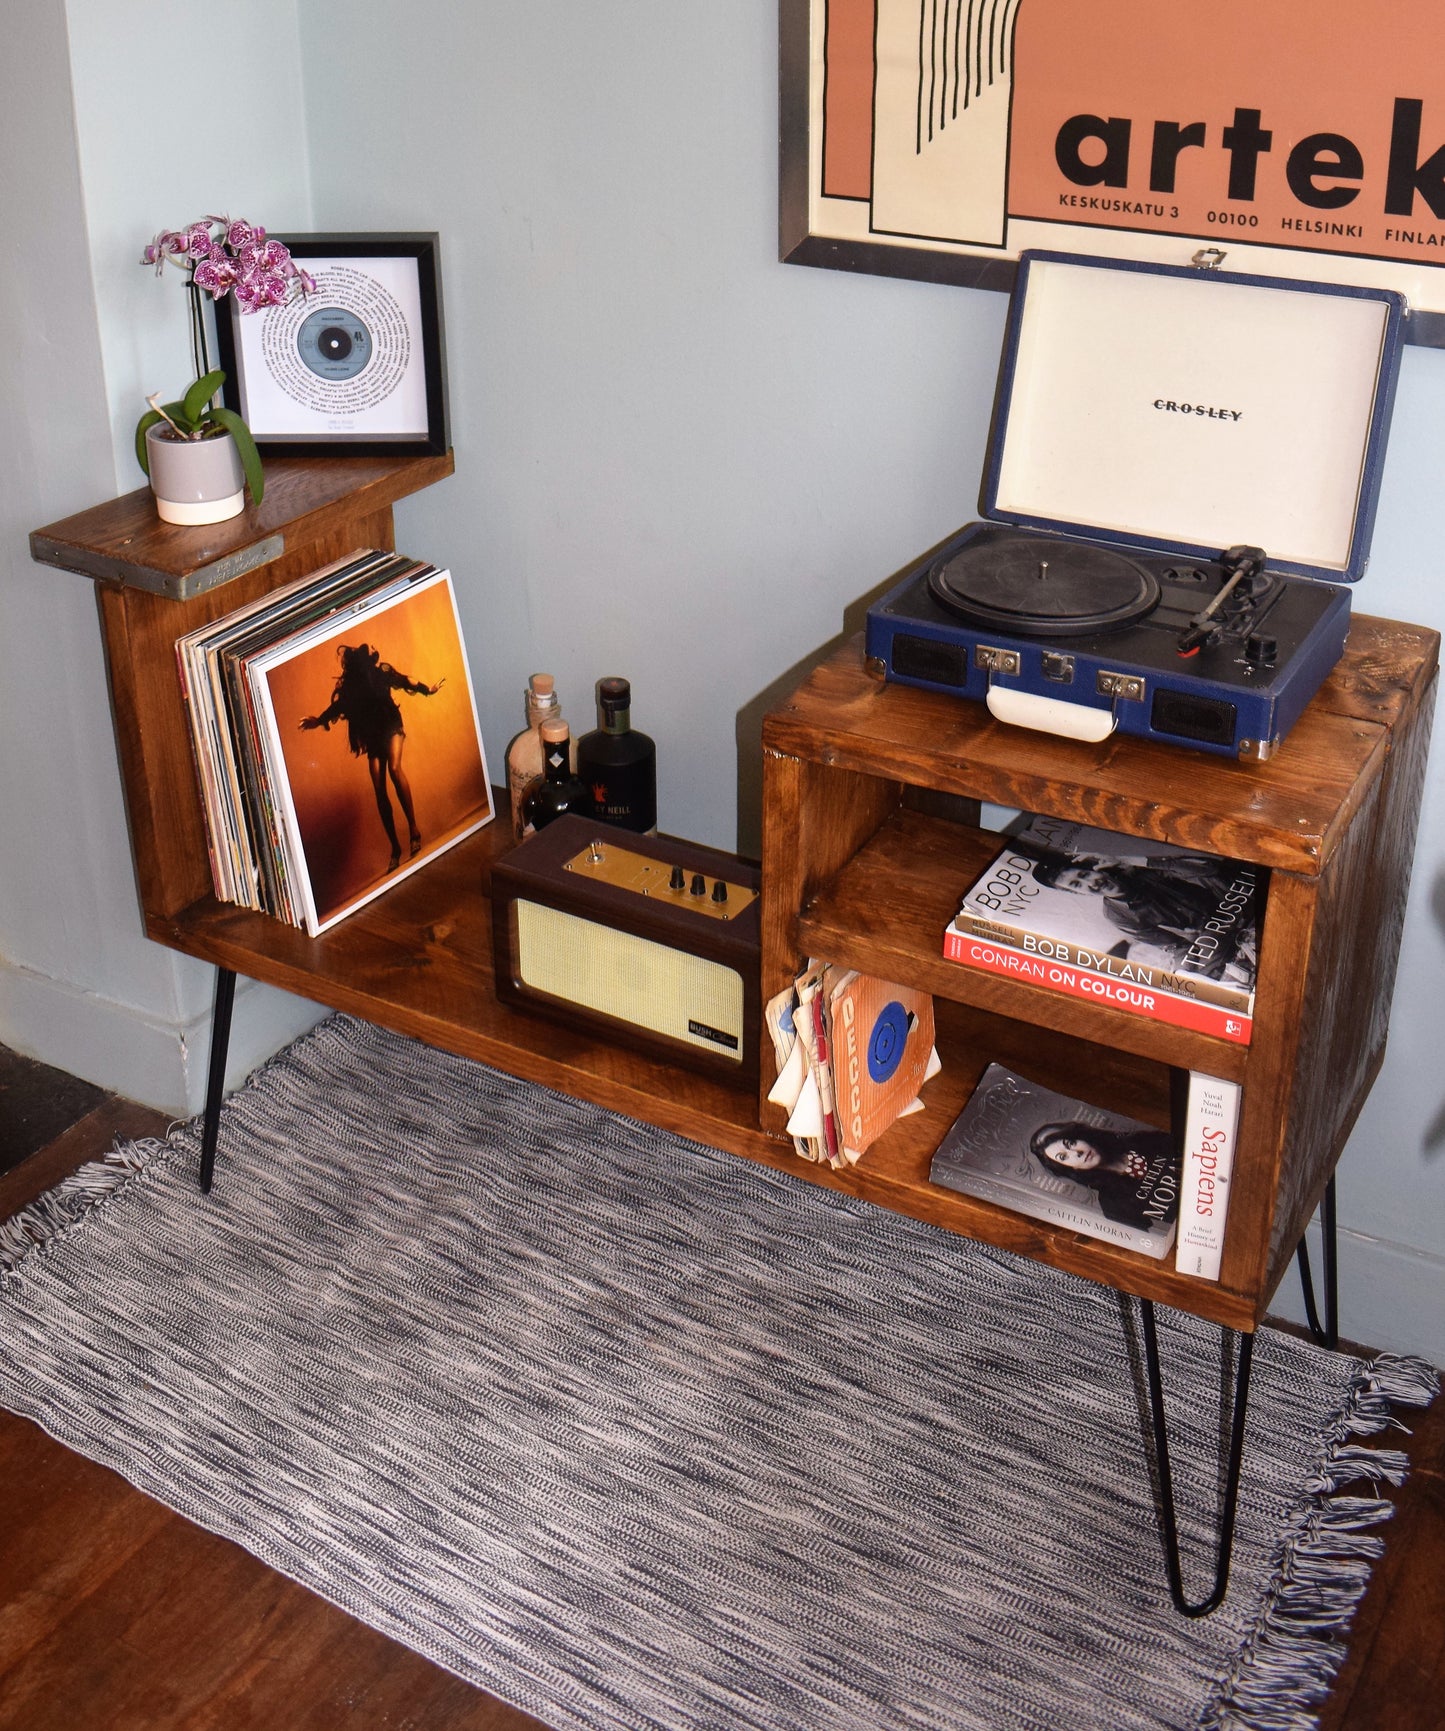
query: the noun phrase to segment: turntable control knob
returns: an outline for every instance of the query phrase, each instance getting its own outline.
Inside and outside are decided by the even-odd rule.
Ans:
[[[712,901],[716,903],[726,903],[728,896],[727,883],[719,878],[714,884],[711,894]]]
[[[695,896],[702,896],[706,894],[706,881],[703,873],[695,873],[692,878],[690,888],[690,893]]]
[[[1251,666],[1264,667],[1272,666],[1277,658],[1278,647],[1276,638],[1256,634],[1249,637],[1246,642],[1244,651],[1246,660]]]
[[[684,870],[680,864],[675,864],[672,869],[669,881],[669,887],[674,891],[680,891],[685,888],[686,880]]]

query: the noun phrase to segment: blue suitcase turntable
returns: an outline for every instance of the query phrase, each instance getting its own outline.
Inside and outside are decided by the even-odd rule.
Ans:
[[[1351,611],[1347,587],[1365,571],[1406,313],[1403,297],[1387,291],[1041,252],[1023,253],[1010,313],[980,520],[910,565],[866,617],[866,655],[882,677],[986,702],[998,720],[1097,742],[1117,731],[1242,758],[1265,759],[1277,748],[1342,653]]]

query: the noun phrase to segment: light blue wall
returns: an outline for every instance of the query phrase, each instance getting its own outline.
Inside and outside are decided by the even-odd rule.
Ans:
[[[0,836],[0,1041],[111,1087],[177,1112],[199,1106],[213,972],[144,940],[137,904],[92,583],[30,562],[29,531],[144,482],[133,455],[133,430],[148,391],[174,392],[189,376],[185,297],[179,272],[159,283],[138,261],[152,234],[213,210],[251,211],[272,226],[311,226],[297,24],[293,0],[255,0],[241,29],[234,10],[213,0],[155,0],[145,8],[98,0],[19,0],[6,13],[7,51],[0,69],[0,200],[4,201],[3,304],[13,339],[3,351],[6,461],[0,465],[0,500],[6,523],[0,596],[0,738],[6,739]],[[232,1074],[237,1077],[318,1013],[298,1000],[251,985],[238,992]]]
[[[229,136],[199,140],[178,184],[149,157],[131,82],[180,69],[233,14],[207,2],[148,9],[70,0],[81,183],[97,279],[84,313],[92,354],[81,410],[92,440],[107,413],[117,452],[131,420],[130,396],[179,314],[139,269],[118,301],[108,260],[217,196],[276,226],[440,231],[458,475],[397,508],[399,545],[454,569],[494,774],[532,669],[553,670],[573,724],[586,724],[595,678],[616,671],[634,680],[634,720],[657,737],[663,827],[722,845],[756,846],[757,719],[763,708],[893,570],[974,513],[1004,310],[999,295],[783,266],[776,261],[776,1],[482,0],[468,9],[428,0],[268,0],[262,25],[224,26],[271,129],[249,163]],[[1428,790],[1389,1057],[1340,1173],[1344,1320],[1356,1337],[1445,1361],[1445,1046],[1437,1000],[1445,965],[1445,751],[1437,747]],[[1445,470],[1445,353],[1408,350],[1363,610],[1445,626],[1437,479]],[[58,760],[106,817],[68,820],[66,843],[85,888],[74,948],[110,947],[111,902],[130,896],[102,703],[91,699],[100,656],[82,619],[64,656],[80,666],[90,763],[72,746]],[[0,902],[0,948],[42,946],[67,981],[85,972],[57,935],[66,924],[32,876],[13,908],[8,869]],[[25,528],[102,494],[93,454],[69,497],[16,508]],[[280,1040],[283,1016],[262,993],[253,1025]],[[24,0],[26,11],[53,25],[60,0]],[[25,563],[12,535],[11,587]],[[43,1054],[67,1063],[63,1037]]]

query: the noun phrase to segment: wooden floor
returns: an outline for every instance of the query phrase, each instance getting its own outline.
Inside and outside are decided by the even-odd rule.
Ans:
[[[116,1475],[63,1449],[29,1423],[0,1412],[0,1731],[363,1731],[524,1731],[538,1722],[494,1700],[364,1626],[264,1566],[233,1544],[204,1532],[135,1491]],[[1323,1731],[1439,1731],[1445,1717],[1445,1398],[1419,1419],[1412,1437],[1397,1437],[1415,1461],[1350,1642],[1350,1653],[1319,1719]],[[162,1133],[166,1121],[139,1107],[106,1097],[74,1124],[0,1176],[0,1220],[123,1136]],[[0,1091],[0,1146],[14,1144]]]

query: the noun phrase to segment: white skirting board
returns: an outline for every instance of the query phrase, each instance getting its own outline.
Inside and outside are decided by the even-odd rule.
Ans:
[[[201,1013],[182,1022],[168,1022],[132,1006],[108,1000],[31,971],[0,965],[0,1041],[18,1052],[141,1103],[183,1118],[203,1108],[208,1066],[210,1031],[210,993]],[[238,980],[228,1052],[227,1089],[237,1086],[259,1064],[317,1023],[328,1011],[304,999],[244,979]]]

